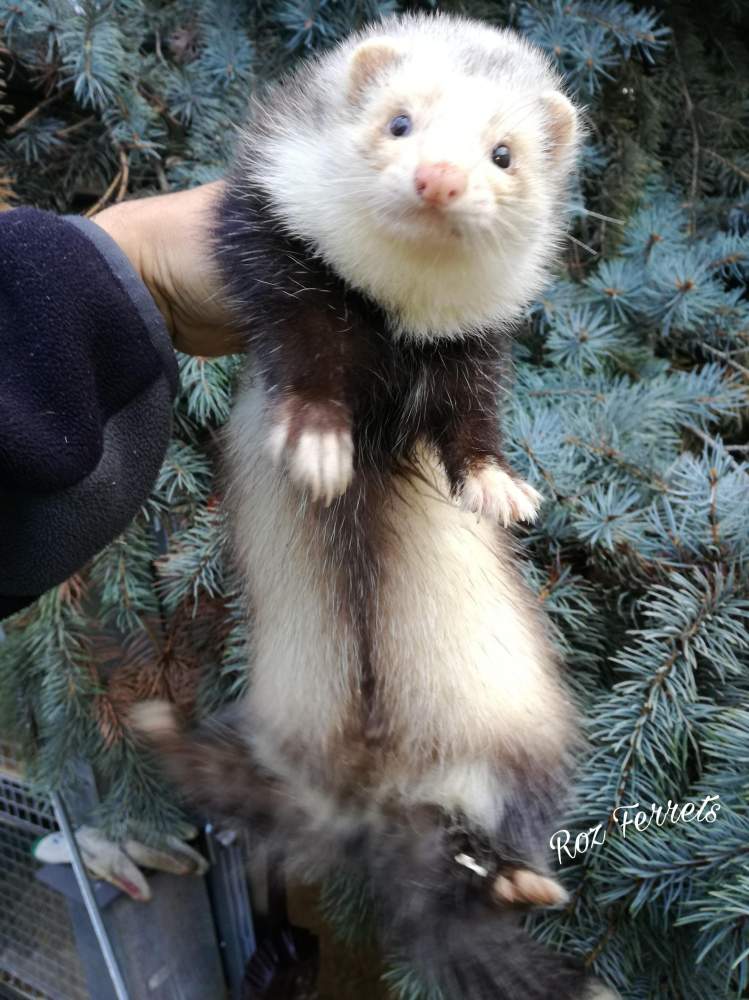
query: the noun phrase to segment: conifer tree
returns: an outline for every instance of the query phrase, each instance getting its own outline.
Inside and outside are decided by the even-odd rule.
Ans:
[[[518,534],[527,554],[527,575],[548,614],[586,725],[571,812],[561,824],[581,850],[561,853],[570,905],[531,920],[533,932],[556,948],[580,955],[629,1000],[705,1000],[746,995],[749,979],[749,504],[747,413],[749,370],[749,12],[740,0],[664,3],[656,10],[625,0],[470,0],[420,6],[456,11],[516,28],[551,54],[587,112],[589,135],[572,203],[573,227],[561,273],[517,331],[515,383],[507,401],[509,459],[547,498],[539,524]],[[241,359],[182,358],[172,441],[153,494],[125,533],[70,580],[7,623],[0,647],[0,733],[17,741],[35,779],[44,787],[66,785],[70,763],[81,757],[93,763],[102,798],[97,822],[114,834],[156,838],[184,822],[181,806],[127,729],[127,709],[141,698],[165,695],[197,718],[242,692],[249,653],[241,607],[224,556],[225,528],[215,478],[218,438]],[[22,204],[89,214],[126,197],[183,188],[222,176],[250,91],[369,20],[407,7],[392,0],[258,0],[0,0],[0,209]],[[624,806],[700,802],[719,795],[715,818],[623,827]],[[366,928],[367,888],[348,884],[327,887],[327,912],[343,930]],[[391,967],[387,979],[401,1000],[425,996],[409,969]]]

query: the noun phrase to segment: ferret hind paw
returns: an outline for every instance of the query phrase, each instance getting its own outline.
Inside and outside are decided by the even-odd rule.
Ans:
[[[129,721],[133,730],[147,738],[155,739],[176,734],[179,730],[178,716],[174,705],[165,700],[151,700],[136,703],[129,712]]]
[[[288,400],[281,406],[271,427],[267,443],[269,453],[275,464],[285,464],[291,479],[302,489],[308,492],[313,501],[322,500],[326,506],[345,492],[352,480],[354,471],[354,444],[349,424],[334,407],[325,404],[305,403]]]
[[[495,896],[500,902],[511,905],[557,906],[566,903],[569,897],[561,883],[551,876],[542,874],[526,868],[503,869],[496,879],[493,887]]]
[[[514,477],[494,463],[487,463],[471,471],[465,479],[459,498],[462,508],[477,515],[500,521],[506,527],[516,521],[534,522],[543,498],[540,493],[527,483]]]
[[[612,988],[602,983],[598,980],[592,980],[588,985],[584,994],[579,1000],[621,1000],[620,994]]]

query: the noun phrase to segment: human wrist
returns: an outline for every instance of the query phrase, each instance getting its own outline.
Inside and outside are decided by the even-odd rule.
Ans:
[[[214,182],[195,188],[137,199],[107,208],[92,219],[117,244],[148,290],[164,321],[176,349],[192,355],[214,357],[243,350],[243,339],[224,297],[221,278],[211,254],[212,214],[222,189],[222,182]]]
[[[144,225],[143,213],[139,209],[141,201],[132,201],[107,208],[92,217],[91,221],[101,227],[117,244],[126,256],[137,273],[142,277],[142,256],[140,250],[144,237],[143,231]]]
[[[168,199],[154,198],[141,198],[111,206],[92,217],[91,221],[101,227],[120,248],[149,291],[164,319],[170,335],[174,338],[174,323],[168,297],[159,288],[152,263],[155,245],[163,236],[164,226],[169,226],[164,210],[169,207],[163,203]]]

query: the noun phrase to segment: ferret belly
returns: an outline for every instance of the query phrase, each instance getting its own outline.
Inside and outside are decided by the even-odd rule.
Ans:
[[[271,462],[265,449],[268,431],[265,393],[257,386],[244,390],[230,422],[230,502],[239,567],[247,582],[253,636],[250,690],[246,704],[247,736],[262,764],[292,782],[319,781],[331,791],[356,784],[375,800],[433,803],[491,825],[498,820],[497,811],[529,769],[540,773],[557,770],[569,747],[573,729],[570,706],[558,681],[543,629],[496,526],[460,510],[449,496],[446,478],[435,458],[425,451],[418,459],[418,473],[401,473],[378,485],[378,499],[355,525],[336,521],[359,506],[345,497],[322,516]],[[348,533],[353,563],[365,552],[366,569],[351,573],[340,537]],[[381,745],[370,748],[364,735],[370,711],[381,730]],[[365,673],[373,678],[373,704],[367,704]]]

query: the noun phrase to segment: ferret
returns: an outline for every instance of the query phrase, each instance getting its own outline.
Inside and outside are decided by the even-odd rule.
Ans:
[[[535,517],[541,496],[513,472],[503,455],[498,416],[512,325],[543,286],[564,234],[566,191],[580,139],[580,115],[546,56],[513,32],[445,15],[407,15],[381,21],[301,66],[255,102],[214,223],[215,259],[246,337],[251,360],[227,429],[227,505],[252,634],[249,693],[231,718],[186,733],[165,704],[143,705],[136,720],[183,788],[202,808],[244,819],[282,853],[292,871],[315,878],[342,871],[368,881],[386,953],[415,970],[427,988],[447,1000],[562,1000],[612,996],[571,960],[541,948],[519,926],[524,906],[563,903],[564,889],[547,871],[548,839],[565,800],[578,726],[538,604],[523,584],[507,525]]]

